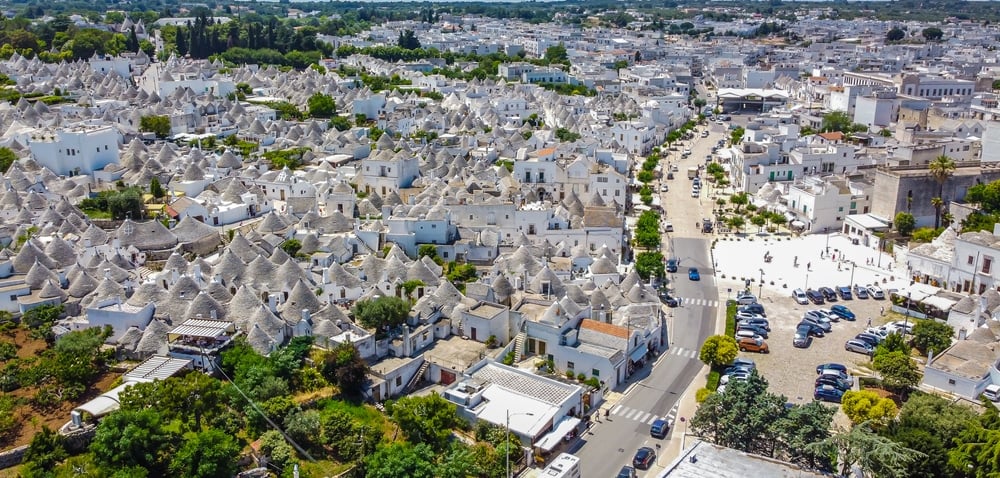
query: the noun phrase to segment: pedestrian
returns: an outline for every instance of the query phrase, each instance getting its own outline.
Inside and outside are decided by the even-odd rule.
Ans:
[[[810,270],[811,270],[811,262],[807,263],[807,271]]]
[[[884,316],[884,306],[883,306],[881,307],[880,308],[880,316]]]
[[[867,326],[869,329],[872,325],[872,319],[870,316],[867,321]]]
[[[836,254],[835,252],[832,256],[832,260],[835,261],[836,261]]]

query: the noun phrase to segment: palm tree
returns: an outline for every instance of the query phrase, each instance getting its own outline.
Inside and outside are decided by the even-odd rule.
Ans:
[[[930,202],[935,209],[936,214],[935,227],[936,230],[939,226],[939,219],[941,216],[940,210],[944,204],[943,198],[939,197],[933,197]]]
[[[938,196],[942,205],[944,204],[943,195],[943,187],[945,183],[954,173],[956,166],[954,160],[946,155],[940,155],[930,162],[929,168],[932,178],[939,184],[939,192]],[[941,206],[935,206],[936,210],[935,217],[935,228],[940,227]]]

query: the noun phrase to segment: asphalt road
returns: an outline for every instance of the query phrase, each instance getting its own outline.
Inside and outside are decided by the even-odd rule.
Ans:
[[[623,465],[630,464],[635,451],[642,446],[655,447],[665,441],[651,437],[649,431],[652,421],[660,417],[676,418],[671,413],[683,393],[701,369],[696,353],[704,339],[713,332],[717,313],[718,292],[711,269],[707,240],[699,238],[674,238],[673,243],[675,255],[681,258],[681,268],[671,277],[674,294],[682,299],[681,307],[672,309],[673,314],[669,349],[659,356],[651,366],[647,365],[634,376],[638,381],[629,388],[620,402],[612,408],[610,419],[601,418],[580,441],[580,446],[572,452],[581,458],[581,469],[585,478],[614,477]],[[687,267],[696,266],[701,272],[701,281],[693,282],[688,279]],[[657,466],[648,471],[637,470],[640,476],[654,476]],[[667,465],[661,461],[658,466]]]

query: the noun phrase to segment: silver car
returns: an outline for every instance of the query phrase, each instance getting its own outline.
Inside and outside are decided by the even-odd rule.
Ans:
[[[845,350],[852,352],[860,353],[868,355],[872,355],[874,352],[874,348],[869,344],[860,340],[848,340],[845,344]]]
[[[875,285],[870,285],[867,289],[870,296],[874,299],[883,300],[885,297],[883,290],[879,286]]]
[[[832,332],[832,325],[828,318],[818,319],[814,317],[810,317],[806,316],[808,317],[803,317],[802,321],[815,325],[821,328],[825,332]]]

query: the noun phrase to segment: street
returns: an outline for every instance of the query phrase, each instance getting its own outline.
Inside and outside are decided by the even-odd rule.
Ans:
[[[616,402],[607,403],[608,418],[601,417],[581,438],[572,451],[580,460],[584,478],[614,477],[623,465],[631,465],[632,458],[639,447],[648,446],[657,450],[657,460],[650,470],[637,470],[638,476],[654,476],[671,460],[661,456],[671,436],[661,440],[649,436],[650,425],[658,418],[665,418],[676,427],[687,426],[676,415],[679,401],[692,382],[702,378],[698,376],[702,366],[697,356],[702,343],[714,331],[720,307],[719,296],[712,260],[709,252],[711,236],[702,234],[695,224],[705,217],[710,217],[713,204],[706,190],[697,198],[691,196],[691,182],[686,175],[687,167],[703,165],[712,148],[726,133],[724,127],[711,124],[709,137],[701,138],[697,132],[695,138],[677,145],[678,151],[688,146],[692,151],[688,158],[681,159],[679,152],[664,151],[665,164],[676,164],[679,170],[673,180],[661,179],[671,190],[660,194],[666,215],[662,220],[672,222],[675,232],[664,234],[662,247],[664,256],[680,259],[678,271],[668,275],[667,286],[680,301],[680,306],[672,309],[668,317],[668,348],[651,363],[639,370],[630,380],[630,385]],[[701,281],[688,280],[689,267],[697,267],[701,275]]]

